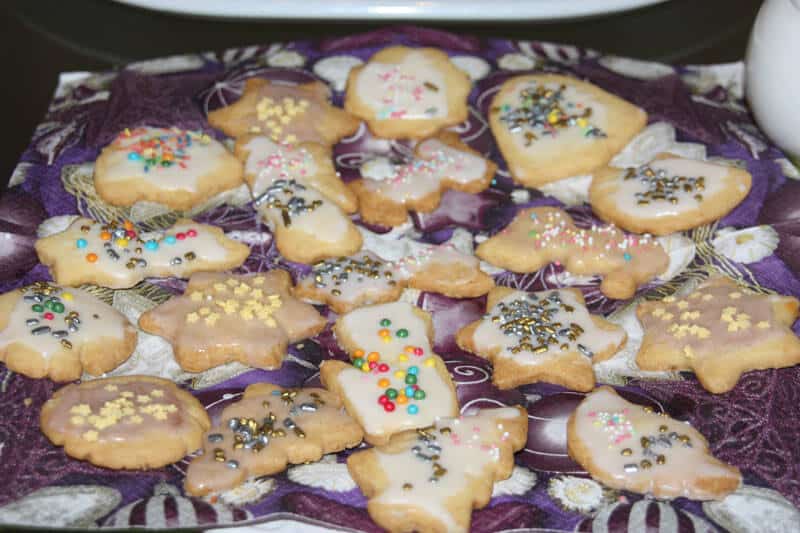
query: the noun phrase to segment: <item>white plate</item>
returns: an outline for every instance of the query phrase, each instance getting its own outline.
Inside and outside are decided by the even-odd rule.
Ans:
[[[515,20],[548,21],[602,15],[660,3],[667,0],[348,0],[172,0],[116,0],[123,3],[154,10],[194,16],[233,18],[330,19],[378,19],[453,20],[485,21],[490,20]]]

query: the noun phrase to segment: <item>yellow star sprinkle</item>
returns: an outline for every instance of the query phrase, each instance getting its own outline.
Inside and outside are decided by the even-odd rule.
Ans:
[[[71,414],[81,415],[85,416],[91,414],[92,411],[90,406],[87,404],[80,404],[73,406],[70,410]]]
[[[677,303],[677,308],[682,310],[687,308],[689,307],[689,303],[685,301],[682,300]]]
[[[82,438],[90,442],[93,442],[98,440],[99,434],[96,430],[90,430],[84,433],[83,432]]]
[[[196,312],[192,312],[186,315],[186,322],[189,323],[194,323],[198,321],[199,317],[197,313]]]
[[[768,329],[770,326],[769,322],[765,321],[761,321],[757,323],[756,327],[760,329]]]
[[[203,293],[199,291],[196,291],[191,293],[190,297],[191,301],[196,302],[197,302],[201,301],[203,297]]]

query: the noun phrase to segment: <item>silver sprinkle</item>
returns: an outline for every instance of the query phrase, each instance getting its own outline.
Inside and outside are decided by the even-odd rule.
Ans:
[[[51,329],[49,326],[41,326],[32,330],[31,333],[34,335],[40,335],[49,333]]]
[[[312,403],[304,403],[300,405],[300,410],[302,411],[309,412],[313,412],[317,411],[317,406]]]
[[[237,418],[231,418],[228,423],[228,426],[230,429],[235,431],[239,426],[239,423]]]
[[[296,427],[296,423],[290,418],[285,418],[283,422],[284,427],[289,428],[287,429],[292,429]]]
[[[630,463],[624,465],[624,471],[627,473],[634,473],[638,471],[638,467],[636,464]]]
[[[594,356],[593,352],[584,345],[579,343],[577,346],[579,351],[584,355],[590,358]]]
[[[214,443],[222,442],[224,439],[223,435],[219,433],[214,433],[209,435],[208,436],[208,440],[209,442]]]
[[[239,467],[239,462],[235,460],[230,460],[226,462],[226,466],[231,469],[238,469]]]
[[[51,334],[54,338],[59,339],[60,339],[64,338],[68,336],[69,332],[65,330],[59,330],[55,331],[52,331]]]
[[[174,257],[170,262],[170,266],[171,264],[173,266],[182,264],[182,259],[178,257]]]
[[[26,326],[31,327],[37,325],[39,322],[39,320],[34,318],[32,318],[26,320]]]

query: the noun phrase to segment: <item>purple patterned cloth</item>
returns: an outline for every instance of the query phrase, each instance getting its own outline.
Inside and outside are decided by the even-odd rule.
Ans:
[[[148,125],[202,129],[222,139],[205,121],[206,112],[237,100],[245,80],[254,76],[294,83],[320,78],[331,86],[334,102],[341,104],[347,69],[386,45],[434,46],[444,50],[474,79],[469,120],[456,128],[466,142],[501,164],[492,188],[479,195],[448,192],[436,212],[412,217],[425,242],[443,242],[461,227],[476,235],[490,235],[506,225],[520,205],[560,205],[570,195],[514,188],[485,121],[489,102],[500,83],[512,75],[533,70],[580,76],[645,108],[651,121],[675,132],[674,144],[704,148],[708,157],[732,160],[753,174],[753,188],[745,201],[717,224],[682,235],[691,247],[673,278],[640,288],[639,297],[658,285],[670,290],[717,267],[746,285],[800,297],[800,182],[800,173],[756,127],[742,100],[741,65],[673,67],[612,57],[594,51],[546,43],[480,39],[413,27],[399,27],[337,39],[261,46],[147,62],[116,73],[100,73],[62,85],[21,160],[8,192],[0,201],[0,293],[49,276],[32,249],[38,225],[49,217],[90,213],[98,201],[75,170],[95,159],[100,148],[125,127]],[[453,339],[457,329],[481,315],[483,299],[455,300],[424,292],[417,303],[434,315],[436,351],[443,356],[454,379],[462,406],[528,405],[530,420],[529,439],[511,479],[497,485],[491,504],[473,515],[472,531],[497,531],[523,528],[563,531],[756,531],[768,516],[775,531],[798,531],[800,521],[800,424],[796,418],[800,395],[800,368],[750,372],[730,393],[716,396],[704,391],[690,373],[673,380],[646,379],[635,372],[608,374],[624,396],[691,423],[708,438],[714,455],[741,468],[745,485],[724,502],[657,501],[599,486],[566,455],[565,420],[584,395],[542,383],[502,392],[490,384],[491,366],[484,360],[458,350]],[[210,500],[187,497],[181,489],[186,462],[148,472],[114,472],[71,459],[47,441],[38,428],[39,408],[58,386],[47,380],[32,380],[3,369],[0,374],[0,523],[72,526],[198,527],[249,521],[291,521],[331,528],[379,531],[366,512],[364,498],[345,471],[345,452],[316,465],[301,465],[279,475],[250,482],[239,491]],[[250,383],[268,381],[291,387],[319,383],[317,367],[324,358],[344,358],[329,330],[293,348],[284,366],[276,371],[249,371],[205,385],[202,379],[185,383],[214,416]],[[247,204],[216,206],[197,217],[240,237],[254,249],[243,271],[285,268],[297,275],[307,268],[281,259],[265,226]],[[533,291],[574,283],[582,289],[592,310],[609,315],[628,303],[608,300],[598,290],[598,280],[571,280],[553,264],[532,275],[496,274],[497,283]],[[334,147],[336,166],[346,180],[357,176],[359,164],[372,155],[409,156],[404,142],[379,142],[364,131]],[[579,225],[596,222],[588,205],[569,208]],[[144,284],[173,294],[184,287],[178,279]]]

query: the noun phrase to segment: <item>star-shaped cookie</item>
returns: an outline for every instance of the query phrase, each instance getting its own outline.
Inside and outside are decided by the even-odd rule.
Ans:
[[[293,294],[303,299],[327,304],[337,313],[346,313],[360,306],[397,300],[406,286],[429,292],[436,292],[457,298],[468,298],[483,295],[495,285],[492,278],[480,270],[479,261],[473,256],[462,253],[449,244],[437,245],[414,243],[413,253],[394,261],[385,261],[371,252],[363,251],[353,256],[325,260],[314,265],[311,273],[297,283]]]
[[[683,497],[700,500],[721,499],[738,488],[741,482],[741,475],[738,469],[717,459],[710,453],[706,439],[695,429],[688,424],[674,419],[663,413],[655,413],[651,407],[634,404],[624,399],[609,387],[600,387],[587,396],[571,415],[567,424],[567,442],[569,455],[591,474],[593,478],[612,488],[652,495],[657,498],[672,498]]]
[[[363,432],[357,423],[344,411],[338,398],[326,390],[317,388],[285,389],[269,383],[257,383],[247,387],[241,400],[226,407],[223,411],[217,424],[205,434],[203,445],[204,453],[191,461],[186,474],[185,487],[188,493],[197,496],[234,488],[249,478],[275,474],[284,470],[288,465],[317,461],[325,454],[337,452],[357,445],[362,441]]]
[[[541,381],[558,384],[574,390],[590,391],[596,383],[592,364],[612,357],[626,341],[626,334],[623,328],[587,311],[581,291],[574,289],[563,289],[530,293],[496,286],[488,295],[486,316],[460,329],[456,336],[456,342],[461,348],[491,360],[493,365],[493,383],[501,389],[507,389],[522,385]]]
[[[164,337],[172,344],[176,360],[185,371],[200,372],[233,360],[257,368],[273,369],[280,367],[286,352],[287,345],[317,334],[324,328],[326,321],[311,305],[299,301],[290,295],[291,277],[285,270],[273,270],[265,273],[242,275],[212,274],[203,273],[192,276],[183,295],[176,297],[141,315],[139,325],[143,331]]]
[[[56,284],[67,286],[94,284],[116,289],[130,288],[147,277],[187,277],[196,272],[229,270],[241,266],[250,254],[248,246],[226,237],[222,229],[181,218],[171,227],[163,231],[146,233],[129,221],[104,223],[80,216],[66,230],[37,240],[35,246],[40,262],[49,267]]]
[[[534,272],[552,262],[563,264],[567,271],[580,275],[597,275],[604,276],[599,289],[609,298],[624,299],[632,297],[638,286],[651,280],[665,271],[669,264],[669,258],[664,250],[651,236],[626,234],[613,226],[593,226],[589,229],[578,228],[565,210],[552,207],[535,207],[520,211],[506,228],[477,247],[476,255],[493,265],[515,272]]]
[[[637,315],[644,329],[644,338],[636,360],[642,370],[693,370],[704,389],[714,393],[723,393],[732,389],[743,373],[753,370],[788,367],[800,363],[800,341],[790,328],[798,316],[799,300],[788,296],[756,294],[740,287],[730,278],[715,275],[685,297],[670,296],[659,301],[641,302],[637,309]]]
[[[350,187],[357,193],[361,218],[370,223],[391,226],[398,226],[406,222],[409,210],[426,213],[434,211],[439,205],[442,193],[449,189],[478,194],[489,186],[497,168],[493,162],[483,157],[461,141],[459,136],[452,132],[444,132],[435,137],[427,139],[416,145],[414,158],[410,162],[398,165],[389,165],[388,171],[378,179],[367,177],[350,182]]]
[[[328,87],[319,81],[293,86],[275,83],[268,80],[257,78],[251,78],[246,81],[241,98],[233,104],[208,113],[209,122],[230,136],[237,137],[247,134],[255,134],[264,135],[277,142],[293,143],[310,141],[326,145],[333,145],[344,137],[355,133],[361,123],[345,111],[334,106],[329,102],[330,94]]]

